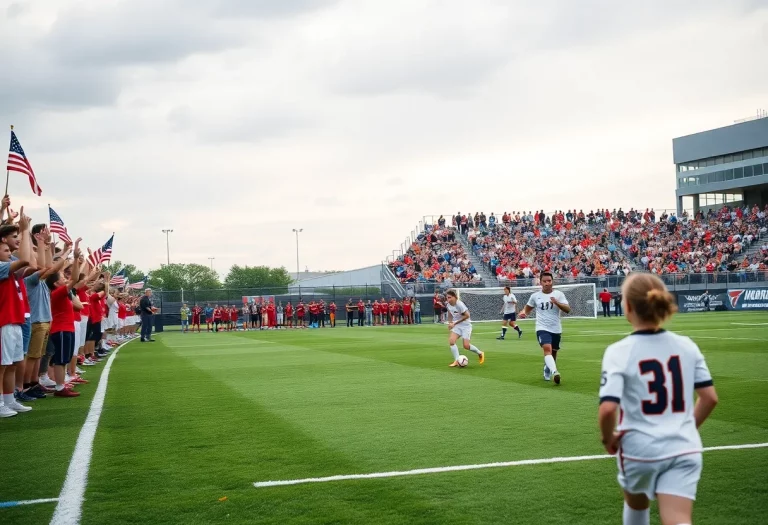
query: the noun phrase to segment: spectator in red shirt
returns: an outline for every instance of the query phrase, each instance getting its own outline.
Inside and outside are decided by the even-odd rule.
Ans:
[[[405,324],[412,324],[411,309],[411,303],[410,298],[404,298],[402,304],[402,313],[401,317],[403,318]]]
[[[610,307],[611,295],[609,291],[605,288],[599,295],[602,306],[603,313],[604,317],[610,317]]]
[[[365,303],[360,298],[357,304],[358,314],[358,326],[364,326],[365,307]]]

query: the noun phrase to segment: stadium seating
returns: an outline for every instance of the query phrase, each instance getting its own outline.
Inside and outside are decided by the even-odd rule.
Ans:
[[[661,274],[763,271],[768,269],[768,242],[760,249],[759,239],[765,239],[768,228],[767,207],[763,210],[753,207],[713,209],[692,219],[685,211],[680,217],[662,212],[658,218],[653,209],[623,211],[603,209],[586,213],[574,210],[549,214],[542,212],[517,212],[486,216],[482,213],[451,216],[449,225],[442,217],[435,226],[427,225],[406,253],[389,265],[401,282],[428,282],[481,285],[484,268],[475,268],[471,260],[476,257],[500,283],[533,279],[543,270],[551,271],[556,278],[569,280],[610,275],[625,275],[634,270],[640,269]]]

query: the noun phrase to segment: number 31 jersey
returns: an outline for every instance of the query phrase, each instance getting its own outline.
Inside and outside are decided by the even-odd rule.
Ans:
[[[607,348],[603,358],[600,392],[600,402],[612,401],[620,404],[621,412],[617,430],[624,433],[621,442],[620,454],[628,459],[649,460],[659,460],[702,451],[702,443],[695,423],[694,412],[694,390],[713,385],[712,378],[700,349],[690,338],[662,330],[657,332],[647,331],[635,332]]]

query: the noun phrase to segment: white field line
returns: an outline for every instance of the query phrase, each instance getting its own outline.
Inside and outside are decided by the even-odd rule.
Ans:
[[[364,474],[339,475],[323,477],[287,480],[254,482],[254,487],[258,488],[328,482],[349,480],[387,478],[450,472],[519,466],[586,461],[616,458],[611,455],[593,455],[589,456],[582,456],[560,457],[480,464],[426,468],[403,471],[395,471]],[[768,443],[705,447],[703,451],[738,450],[745,449],[764,448],[768,447]]]
[[[747,326],[768,326],[768,323],[741,323],[731,322],[730,324],[734,325]]]
[[[58,500],[59,500],[50,523],[54,525],[62,525],[79,524],[82,512],[82,508],[92,454],[92,448],[99,421],[103,408],[111,367],[119,351],[127,342],[117,347],[111,354],[102,372],[88,415],[79,435]]]

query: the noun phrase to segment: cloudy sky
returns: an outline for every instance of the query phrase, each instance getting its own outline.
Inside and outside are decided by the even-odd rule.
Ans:
[[[205,0],[195,3],[178,0],[0,0],[0,125],[14,124],[45,193],[34,198],[23,175],[10,175],[14,209],[23,202],[35,220],[44,220],[49,202],[73,231],[94,248],[116,232],[114,257],[148,270],[166,261],[164,228],[171,228],[171,262],[213,263],[222,276],[232,264],[264,264],[296,270],[294,228],[300,228],[301,270],[349,269],[378,263],[402,242],[424,215],[457,212],[631,206],[675,207],[671,138],[724,125],[768,107],[768,0],[586,0],[581,2],[542,0]]]

